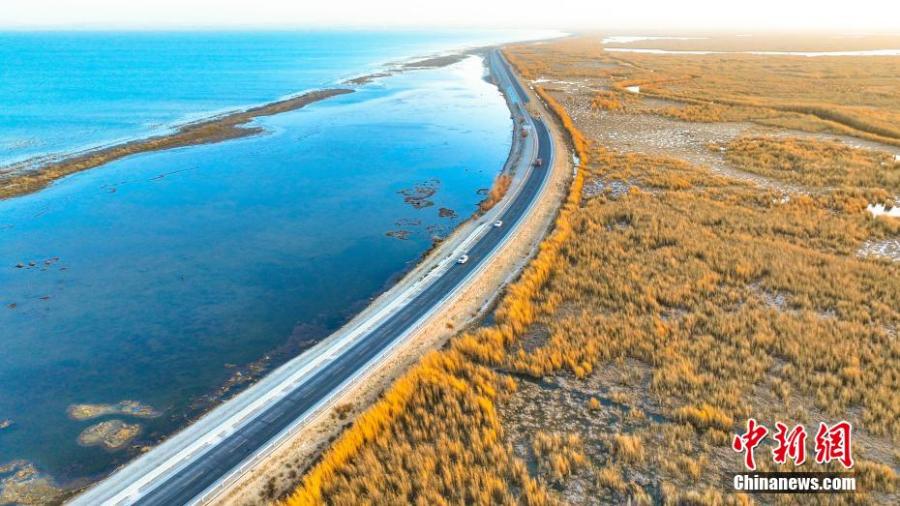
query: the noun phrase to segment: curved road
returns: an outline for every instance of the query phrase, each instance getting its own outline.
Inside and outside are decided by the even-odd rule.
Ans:
[[[481,237],[468,248],[469,261],[464,264],[454,264],[404,305],[385,318],[379,325],[361,335],[356,342],[330,357],[303,382],[226,437],[204,444],[204,451],[197,451],[184,458],[189,461],[174,472],[162,475],[140,485],[126,484],[104,493],[104,481],[72,502],[78,504],[130,504],[171,506],[196,502],[265,446],[335,393],[339,387],[373,362],[410,328],[442,302],[490,257],[507,236],[515,231],[515,225],[526,213],[542,189],[548,167],[552,166],[552,144],[546,127],[541,120],[532,118],[538,144],[538,157],[543,160],[542,166],[532,168],[521,188],[499,217],[504,222],[502,227],[488,227]],[[528,98],[497,52],[490,54],[492,66],[499,69],[501,85],[510,84],[516,96],[510,98],[514,105],[527,102]]]

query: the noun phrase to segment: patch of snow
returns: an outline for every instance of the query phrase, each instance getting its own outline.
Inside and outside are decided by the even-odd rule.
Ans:
[[[894,206],[887,210],[884,204],[869,204],[866,209],[875,217],[881,216],[883,215],[891,217],[900,217],[900,207]]]
[[[882,241],[867,241],[861,245],[858,255],[862,257],[879,257],[888,259],[895,262],[900,261],[900,239],[896,238],[890,238]]]

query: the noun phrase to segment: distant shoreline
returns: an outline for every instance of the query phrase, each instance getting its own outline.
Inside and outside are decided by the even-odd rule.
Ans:
[[[298,109],[310,104],[335,96],[352,93],[354,89],[342,88],[332,88],[307,92],[300,95],[258,106],[182,125],[172,133],[129,141],[88,151],[45,164],[36,168],[29,167],[27,161],[13,165],[10,174],[0,177],[0,199],[15,197],[41,190],[57,179],[102,165],[133,154],[212,143],[258,134],[263,128],[246,126],[253,119]]]
[[[0,167],[0,200],[26,195],[42,190],[58,179],[83,171],[92,169],[113,161],[135,154],[213,143],[254,135],[262,132],[263,128],[245,125],[256,118],[273,115],[302,108],[310,104],[336,96],[356,92],[353,88],[337,87],[307,92],[261,105],[213,116],[176,126],[172,132],[154,136],[134,139],[89,149],[54,158],[44,155]],[[456,63],[468,56],[482,53],[494,46],[481,46],[447,54],[419,58],[393,65],[394,67],[344,80],[337,86],[363,86],[377,79],[406,71],[443,67]]]

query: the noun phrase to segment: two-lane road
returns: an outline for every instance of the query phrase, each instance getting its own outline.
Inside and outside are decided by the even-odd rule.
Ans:
[[[488,226],[481,237],[468,248],[469,262],[462,264],[454,264],[411,299],[345,349],[331,357],[305,380],[267,408],[259,412],[228,436],[204,446],[203,451],[187,457],[188,462],[179,464],[177,471],[164,474],[139,486],[135,485],[123,492],[121,488],[110,495],[97,495],[97,490],[89,490],[84,496],[75,499],[76,504],[92,497],[102,500],[92,504],[131,504],[172,506],[192,503],[253,456],[261,448],[273,441],[279,434],[336,392],[340,386],[377,360],[381,353],[442,302],[491,256],[508,235],[515,232],[516,226],[540,194],[553,158],[552,143],[546,127],[540,119],[533,119],[534,131],[537,135],[538,155],[544,162],[529,172],[520,189],[499,217],[503,224],[499,227]],[[512,83],[519,103],[527,102],[527,96],[512,76],[502,59],[496,53],[491,56],[507,74],[503,77]]]

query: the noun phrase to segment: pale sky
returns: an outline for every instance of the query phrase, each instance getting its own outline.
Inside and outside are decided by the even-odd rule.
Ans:
[[[676,29],[723,30],[820,30],[900,32],[900,2],[893,0],[614,0],[292,0],[0,0],[0,28],[165,28],[216,27],[226,28],[257,27],[435,27],[597,29],[624,31],[635,29],[656,30]]]

